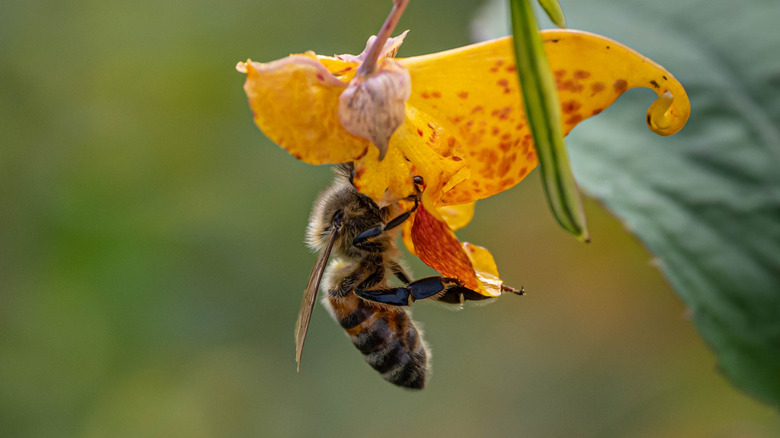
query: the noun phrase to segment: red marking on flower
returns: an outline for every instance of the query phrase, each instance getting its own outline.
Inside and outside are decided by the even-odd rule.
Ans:
[[[354,158],[354,161],[358,161],[362,159],[366,155],[368,151],[368,147],[365,147],[359,155]]]
[[[597,108],[592,111],[592,115],[596,115],[601,113],[604,110]]]
[[[430,94],[427,92],[423,92],[421,95],[422,98],[424,99],[428,99],[430,98]]]
[[[627,81],[622,79],[620,79],[615,81],[614,80],[613,87],[616,93],[623,93],[627,88]]]
[[[449,137],[447,140],[447,144],[449,147],[453,147],[455,145],[456,141],[457,140],[453,137]]]
[[[491,112],[491,116],[498,118],[501,120],[506,120],[511,112],[512,112],[513,108],[512,106],[507,106],[501,109],[496,109]]]
[[[568,100],[570,101],[563,102],[562,105],[562,111],[567,114],[577,110],[582,106],[581,103],[575,100]]]
[[[433,98],[441,98],[441,93],[438,91],[433,91],[431,95],[432,95]]]
[[[419,258],[425,263],[446,277],[456,278],[463,282],[464,287],[474,290],[479,290],[479,285],[471,263],[451,229],[444,222],[440,221],[427,211],[424,205],[420,205],[417,211],[411,231],[411,235],[415,250]]]
[[[593,95],[597,94],[602,91],[606,88],[606,85],[602,82],[595,82],[590,86]]]
[[[590,72],[582,70],[576,70],[573,75],[575,79],[584,79],[590,77]]]
[[[326,80],[325,79],[322,73],[317,73],[316,76],[318,80],[322,81]]]
[[[583,120],[583,118],[581,114],[578,113],[573,115],[568,119],[566,121],[567,124],[576,124]]]
[[[457,96],[462,99],[467,99],[469,94],[467,91],[463,91],[458,93],[457,92]]]
[[[491,131],[491,135],[496,136],[497,136],[500,131],[500,129],[498,127],[494,126]]]
[[[471,114],[473,114],[479,112],[484,111],[484,107],[480,105],[477,105],[472,109]]]
[[[508,85],[508,80],[505,78],[501,78],[503,79],[499,79],[496,83],[498,83],[496,84],[502,87],[507,87]]]
[[[561,78],[566,75],[566,70],[560,69],[562,70],[556,70],[554,73],[555,77],[557,78]]]
[[[511,138],[511,134],[509,133],[503,133],[501,137],[502,140],[507,140]]]
[[[515,65],[510,65],[505,68],[505,71],[512,73],[516,72],[517,69]]]
[[[558,89],[561,90],[570,90],[574,88],[575,84],[573,80],[568,80],[566,81],[560,82],[558,85]]]
[[[423,137],[424,133],[423,132],[420,128],[417,128],[417,132],[420,137]]]
[[[339,76],[340,76],[352,70],[352,67],[347,67],[343,69],[338,71],[333,72],[334,75]]]

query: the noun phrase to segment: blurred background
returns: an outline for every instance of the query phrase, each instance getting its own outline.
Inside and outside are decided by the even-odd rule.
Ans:
[[[516,188],[478,204],[476,218],[458,237],[491,248],[506,283],[527,289],[526,297],[507,296],[488,306],[452,311],[432,303],[415,303],[414,312],[433,350],[433,376],[423,393],[404,392],[379,378],[320,305],[315,309],[301,373],[295,372],[293,328],[302,292],[315,258],[302,243],[312,200],[330,182],[330,169],[302,164],[268,141],[253,124],[235,62],[247,59],[267,61],[310,49],[322,54],[359,53],[389,12],[390,0],[189,1],[9,1],[0,6],[0,407],[0,437],[142,437],[347,436],[712,437],[770,437],[780,435],[778,413],[733,388],[717,373],[714,358],[687,320],[686,309],[652,264],[652,256],[595,200],[584,201],[593,242],[584,246],[558,228],[547,209],[536,172]],[[470,24],[481,4],[466,0],[412,1],[399,27],[411,30],[399,56],[413,56],[470,43]],[[600,32],[588,19],[601,13],[562,2],[571,27]],[[608,111],[633,111],[642,130],[648,93],[638,107],[623,99]],[[431,272],[409,257],[418,277]],[[608,36],[630,38],[631,28]],[[642,52],[642,41],[628,40],[629,45]],[[577,129],[567,140],[576,149]]]

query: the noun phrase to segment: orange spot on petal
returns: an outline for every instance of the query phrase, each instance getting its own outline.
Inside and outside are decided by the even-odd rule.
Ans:
[[[584,79],[590,77],[590,72],[582,70],[576,70],[573,75],[575,79]]]
[[[577,110],[582,106],[581,103],[575,100],[568,100],[570,101],[563,102],[562,105],[562,111],[565,113],[571,113]]]

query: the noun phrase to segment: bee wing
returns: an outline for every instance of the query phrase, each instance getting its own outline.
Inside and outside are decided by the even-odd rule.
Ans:
[[[326,245],[319,254],[314,267],[311,273],[304,293],[295,328],[297,369],[299,372],[303,346],[308,329],[312,313],[316,300],[321,280],[337,235],[341,227],[341,220],[339,219],[332,224],[331,229]]]

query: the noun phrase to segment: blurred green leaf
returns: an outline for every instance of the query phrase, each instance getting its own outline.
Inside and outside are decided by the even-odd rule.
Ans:
[[[556,88],[529,0],[510,0],[515,52],[517,60],[517,70],[520,81],[527,118],[532,131],[539,159],[543,183],[548,202],[554,216],[561,226],[582,240],[588,240],[584,213],[576,184],[570,168],[562,131],[561,110]]]
[[[717,355],[720,370],[737,386],[774,405],[780,405],[780,170],[780,57],[774,55],[780,43],[779,32],[754,32],[772,28],[780,17],[780,3],[755,0],[741,3],[738,8],[726,0],[712,2],[667,0],[646,3],[634,0],[615,6],[606,0],[595,0],[568,10],[570,22],[579,9],[592,30],[607,34],[630,45],[669,68],[686,86],[694,108],[688,126],[671,138],[662,139],[649,134],[634,111],[608,111],[579,128],[570,136],[572,160],[579,182],[585,190],[603,201],[658,258],[658,265],[689,308],[698,331]],[[628,109],[646,105],[642,95],[630,94],[621,99]]]
[[[540,5],[553,23],[560,28],[566,28],[566,24],[564,14],[560,5],[557,0],[538,0]]]

